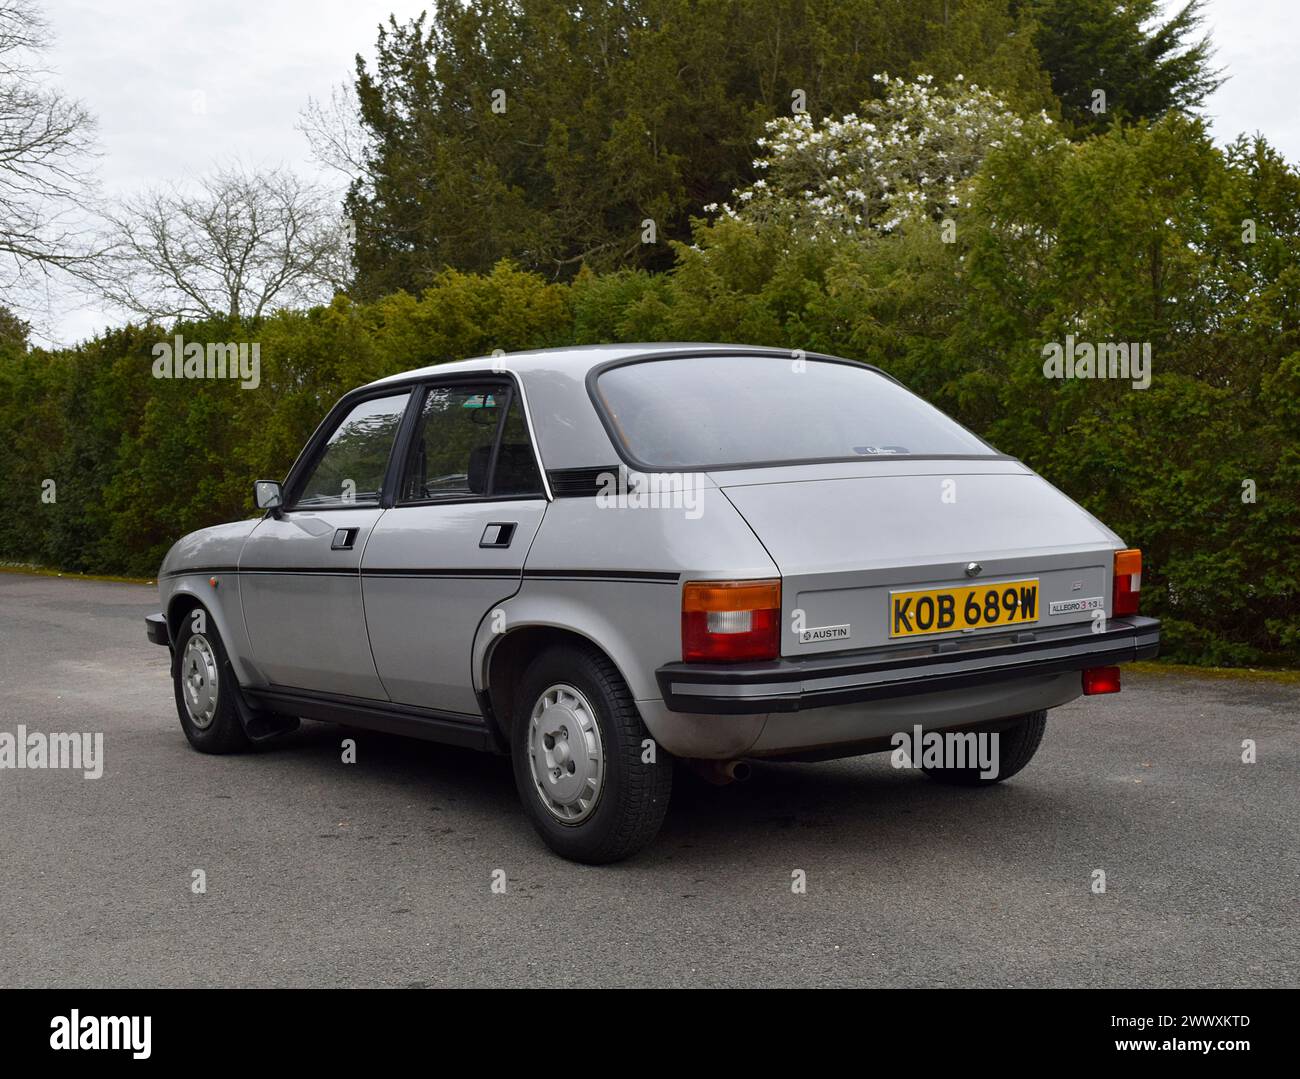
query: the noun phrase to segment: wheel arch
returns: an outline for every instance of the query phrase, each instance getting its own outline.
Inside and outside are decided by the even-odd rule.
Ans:
[[[166,613],[166,618],[170,640],[174,643],[177,639],[181,625],[185,618],[189,617],[192,611],[200,607],[210,610],[197,595],[189,591],[176,591],[168,602]]]
[[[220,637],[239,684],[246,685],[261,682],[253,674],[247,661],[247,645],[237,593],[230,591],[223,596],[218,590],[225,591],[233,582],[224,579],[216,589],[209,584],[207,578],[197,579],[181,578],[175,584],[163,607],[171,641],[175,644],[183,621],[195,608],[203,607]]]
[[[627,683],[626,674],[610,651],[590,636],[566,626],[535,623],[515,627],[504,633],[497,634],[487,647],[482,666],[483,678],[478,693],[485,706],[484,713],[503,747],[508,746],[514,719],[513,710],[518,686],[533,659],[547,649],[559,645],[590,648],[610,661]]]

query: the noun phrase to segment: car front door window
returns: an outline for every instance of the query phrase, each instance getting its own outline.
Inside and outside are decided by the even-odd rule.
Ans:
[[[299,486],[292,509],[311,509],[352,505],[377,505],[380,501],[390,453],[409,395],[405,393],[366,400],[357,404],[332,433],[314,464]]]

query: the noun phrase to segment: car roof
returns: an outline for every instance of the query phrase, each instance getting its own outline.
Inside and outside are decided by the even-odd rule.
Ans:
[[[363,393],[390,384],[397,385],[456,374],[509,374],[521,384],[536,446],[543,465],[548,472],[578,469],[610,468],[620,460],[586,390],[585,382],[592,369],[607,363],[643,358],[727,354],[793,356],[792,350],[739,344],[684,342],[658,342],[576,346],[505,353],[433,365],[388,376],[359,389]]]
[[[375,381],[366,388],[392,383],[411,381],[447,374],[485,372],[498,373],[505,371],[522,375],[531,370],[544,369],[567,374],[582,381],[592,368],[611,361],[653,356],[659,354],[690,352],[701,354],[734,352],[740,348],[749,354],[760,352],[789,357],[792,350],[759,346],[719,343],[683,342],[656,342],[650,343],[599,344],[529,350],[476,357],[432,365],[395,374]]]

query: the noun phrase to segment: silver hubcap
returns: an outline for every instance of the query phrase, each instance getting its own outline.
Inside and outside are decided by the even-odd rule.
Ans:
[[[581,692],[568,684],[555,684],[541,694],[531,712],[529,734],[529,763],[534,786],[543,804],[552,816],[566,824],[575,824],[585,819],[594,811],[602,791],[605,771],[603,745],[594,710]]]
[[[210,643],[202,634],[193,634],[187,643],[181,662],[182,689],[188,715],[195,726],[200,729],[207,729],[215,718],[218,701],[218,675],[216,658]]]

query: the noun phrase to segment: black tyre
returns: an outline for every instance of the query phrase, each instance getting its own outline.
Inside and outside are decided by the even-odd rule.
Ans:
[[[185,616],[178,630],[173,661],[173,677],[176,703],[182,729],[193,748],[204,753],[220,754],[236,752],[247,748],[250,744],[239,718],[229,677],[226,651],[209,613],[201,607]]]
[[[673,758],[652,742],[653,762],[646,762],[648,735],[625,683],[611,662],[592,647],[556,646],[540,654],[528,667],[516,694],[511,732],[511,749],[516,784],[526,812],[543,840],[561,857],[588,864],[604,864],[625,858],[652,841],[662,824],[672,792]]]
[[[1014,725],[998,731],[998,771],[996,776],[987,778],[981,776],[979,768],[922,768],[929,777],[942,783],[964,786],[987,786],[1011,777],[1020,771],[1028,764],[1040,745],[1045,729],[1047,712],[1043,710],[1025,715]]]

